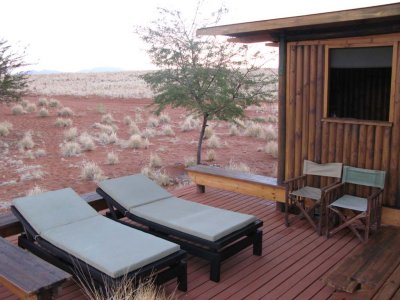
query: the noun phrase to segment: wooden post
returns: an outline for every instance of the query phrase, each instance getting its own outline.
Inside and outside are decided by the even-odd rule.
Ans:
[[[287,56],[286,50],[287,50],[285,37],[283,34],[280,39],[279,46],[279,72],[278,111],[278,169],[277,180],[280,185],[285,179],[285,159],[286,125],[286,54]]]

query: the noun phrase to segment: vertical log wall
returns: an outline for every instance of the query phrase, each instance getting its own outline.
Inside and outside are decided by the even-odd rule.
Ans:
[[[303,160],[307,159],[323,163],[328,162],[342,162],[347,165],[363,168],[378,169],[387,171],[384,202],[386,206],[396,207],[400,208],[400,34],[392,35],[345,39],[288,43],[287,52],[286,121],[286,150],[285,175],[286,179],[301,175]],[[332,46],[355,45],[366,46],[381,45],[387,43],[392,43],[395,52],[393,64],[392,95],[390,110],[391,117],[390,122],[359,121],[343,119],[330,119],[324,117],[324,101],[326,69],[326,46]]]

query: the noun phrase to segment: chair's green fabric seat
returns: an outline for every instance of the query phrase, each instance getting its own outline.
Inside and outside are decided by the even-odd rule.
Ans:
[[[19,198],[13,200],[13,204],[29,223],[39,234],[51,228],[75,222],[98,215],[97,211],[85,202],[75,191],[70,188],[60,189],[61,190],[47,192],[37,195]]]
[[[176,252],[180,249],[179,245],[173,243],[129,227],[99,215],[87,219],[61,226],[55,228],[42,233],[42,237],[51,243],[85,262],[112,277],[116,278],[147,265]]]
[[[354,210],[362,212],[366,212],[368,203],[366,198],[363,198],[350,195],[344,195],[329,205],[332,206],[337,207]]]
[[[108,219],[98,213],[77,194],[71,188],[43,193],[39,195],[14,199],[13,204],[29,224],[39,233],[41,237],[57,247],[74,256],[112,277],[115,278],[154,262],[179,250],[179,245],[142,232]]]
[[[211,241],[215,241],[255,221],[256,217],[252,215],[245,214],[208,206],[174,197],[172,197],[130,209],[131,213],[137,216],[167,227]]]
[[[113,199],[118,200],[119,204],[128,210],[135,207],[165,198],[172,197],[170,193],[156,184],[147,177],[141,174],[133,175],[104,180],[98,183],[98,186]]]
[[[316,200],[320,200],[321,198],[321,190],[318,188],[307,186],[306,186],[291,192],[290,195],[292,195],[306,198]]]

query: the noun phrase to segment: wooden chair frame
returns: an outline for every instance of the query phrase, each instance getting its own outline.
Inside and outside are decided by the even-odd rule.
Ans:
[[[262,231],[259,229],[263,224],[262,220],[258,220],[214,242],[191,235],[159,224],[137,216],[128,211],[101,189],[97,187],[96,192],[102,196],[106,201],[109,208],[109,216],[113,219],[121,223],[168,240],[178,244],[185,250],[192,255],[197,256],[209,261],[210,265],[210,280],[216,282],[220,282],[220,268],[222,261],[236,254],[251,245],[253,245],[253,255],[262,256]],[[144,226],[139,226],[119,219],[124,216]]]
[[[319,235],[322,235],[323,216],[325,212],[325,189],[335,185],[340,182],[340,178],[337,179],[332,183],[324,187],[320,188],[321,192],[321,196],[319,200],[311,199],[312,204],[308,203],[308,208],[306,205],[306,200],[309,198],[293,195],[292,192],[298,190],[307,186],[307,181],[311,180],[314,176],[315,181],[322,177],[331,177],[329,176],[317,175],[309,174],[305,174],[285,181],[286,190],[285,205],[285,225],[288,226],[293,222],[304,217],[310,224]],[[300,213],[292,218],[289,218],[289,208],[294,206],[299,209]],[[315,223],[313,216],[317,208],[320,208],[320,214],[319,219]],[[306,167],[304,165],[304,170]],[[309,161],[305,161],[305,163]]]
[[[96,287],[104,288],[105,284],[115,284],[122,280],[126,277],[131,278],[135,278],[135,282],[139,282],[140,279],[145,277],[154,276],[156,284],[162,284],[169,281],[174,278],[177,278],[178,284],[178,289],[182,291],[187,291],[187,273],[186,252],[181,250],[157,261],[117,278],[113,278],[65,251],[55,246],[41,237],[21,214],[15,206],[11,206],[11,210],[21,223],[24,229],[24,233],[19,236],[18,241],[19,246],[28,250],[39,257],[77,277],[78,281],[83,284],[92,284]],[[107,237],[105,237],[105,242],[107,242]]]
[[[371,230],[379,231],[381,224],[381,216],[383,196],[383,189],[379,187],[371,187],[373,190],[371,194],[366,198],[367,202],[367,210],[362,212],[356,210],[346,209],[329,205],[346,194],[351,194],[349,191],[349,183],[343,182],[324,190],[326,203],[325,214],[326,236],[328,238],[339,231],[347,227],[354,233],[361,242],[367,243],[369,236]],[[330,230],[331,222],[335,223],[339,223],[339,225]],[[335,222],[332,220],[335,215],[340,219]],[[351,213],[352,215],[346,214],[346,211]],[[361,231],[365,231],[362,236]]]

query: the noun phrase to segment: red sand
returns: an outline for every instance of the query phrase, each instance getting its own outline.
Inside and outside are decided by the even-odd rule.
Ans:
[[[83,161],[87,160],[96,162],[104,172],[105,176],[111,178],[140,172],[141,168],[149,163],[150,153],[157,153],[162,159],[165,171],[173,178],[183,173],[183,164],[186,157],[195,157],[199,130],[184,132],[180,130],[180,123],[186,118],[187,114],[183,109],[169,109],[165,111],[171,118],[171,124],[175,132],[175,137],[157,136],[150,138],[150,148],[138,150],[124,149],[117,145],[101,145],[97,143],[95,151],[87,151],[76,157],[61,157],[59,145],[63,142],[63,128],[57,128],[54,124],[57,117],[58,108],[48,108],[51,116],[43,118],[38,117],[36,112],[17,116],[11,114],[11,107],[4,105],[0,105],[0,122],[7,121],[13,124],[13,129],[7,137],[0,137],[0,205],[3,211],[9,204],[10,200],[16,197],[25,195],[28,190],[37,185],[47,190],[52,190],[67,187],[71,187],[79,193],[95,191],[96,183],[80,179],[80,166]],[[134,119],[136,110],[140,107],[143,122],[138,123],[141,130],[145,127],[152,108],[150,99],[112,99],[97,97],[89,97],[81,98],[66,96],[56,96],[62,105],[70,108],[76,113],[72,118],[73,126],[78,128],[79,133],[86,131],[93,134],[99,131],[91,126],[96,122],[100,122],[102,116],[98,110],[99,105],[104,106],[106,112],[111,113],[118,127],[117,134],[119,138],[125,139],[129,137],[128,126],[123,123],[124,116],[129,115]],[[203,161],[208,164],[222,165],[228,165],[230,160],[246,163],[254,173],[270,176],[275,176],[277,160],[259,149],[266,145],[265,140],[249,137],[229,135],[229,124],[222,122],[214,122],[214,129],[224,146],[216,150],[217,158],[213,163],[204,161],[207,148],[205,142],[203,149]],[[45,149],[47,155],[33,159],[27,158],[18,148],[18,142],[27,130],[32,130],[35,144],[34,151],[40,148]],[[21,180],[21,175],[26,174],[28,166],[39,166],[44,173],[43,178],[34,180]],[[276,117],[276,111],[274,106],[270,105],[261,110],[252,109],[246,113],[251,117],[269,117],[271,110]],[[107,152],[113,151],[118,154],[120,163],[115,165],[109,165],[105,164]],[[36,104],[39,97],[33,96],[24,98]]]

